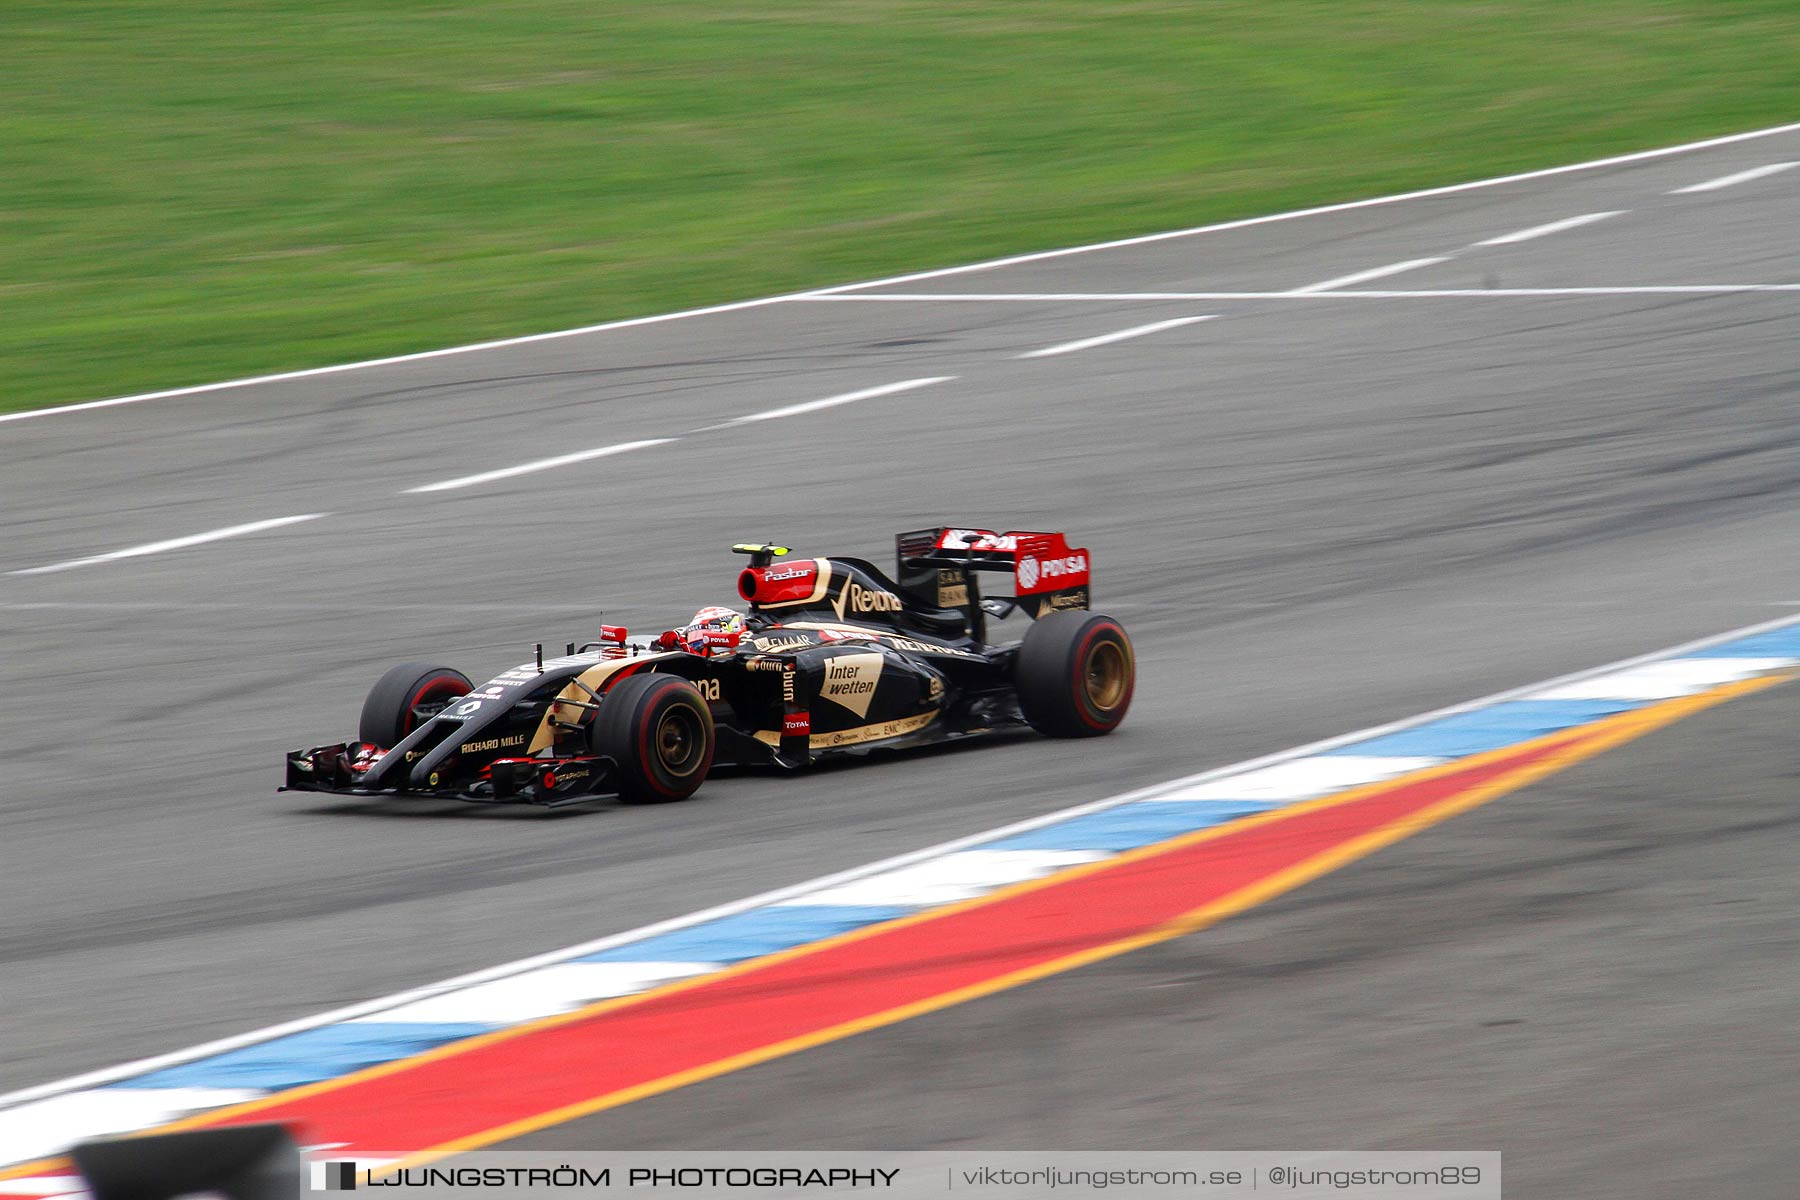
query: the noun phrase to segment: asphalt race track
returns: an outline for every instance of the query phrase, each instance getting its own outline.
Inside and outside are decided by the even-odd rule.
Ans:
[[[1786,1195],[1800,1165],[1790,1132],[1800,1096],[1788,1033],[1800,1023],[1800,882],[1794,875],[1794,694],[1780,690],[1701,715],[1410,840],[1208,932],[509,1142],[511,1149],[749,1149],[804,1139],[819,1150],[894,1144],[942,1149],[1267,1149],[1271,1144],[1386,1149],[1503,1147],[1507,1195],[1612,1198]]]
[[[1798,606],[1794,324],[1800,281],[1800,170],[1690,193],[1678,190],[1800,155],[1800,134],[1788,133],[1632,164],[508,347],[11,422],[0,428],[0,740],[7,768],[0,789],[0,1091],[273,1023],[707,906],[1085,800],[1772,617]],[[1794,1013],[1678,972],[1628,971],[1632,958],[1551,919],[1593,887],[1581,811],[1643,784],[1629,836],[1659,850],[1606,860],[1623,892],[1668,875],[1695,883],[1642,920],[1693,940],[1695,970],[1772,986],[1792,978],[1793,950],[1743,930],[1749,909],[1720,903],[1740,869],[1773,886],[1796,841],[1779,808],[1708,807],[1720,790],[1791,792],[1790,690],[1727,708],[1417,840],[1203,938],[725,1080],[540,1139],[730,1145],[733,1114],[764,1144],[937,1144],[970,1124],[912,1115],[900,1061],[958,1039],[998,1077],[992,1143],[1472,1145],[1542,1097],[1562,1112],[1558,1170],[1597,1169],[1674,1119],[1645,1083],[1669,1063],[1621,1051],[1577,1070],[1550,1050],[1641,1041],[1568,1040],[1569,1020],[1668,1038],[1686,1026],[1636,1017],[1670,1011],[1777,1058]],[[614,622],[652,633],[732,594],[730,542],[749,537],[886,559],[894,531],[943,521],[1066,530],[1095,554],[1097,604],[1134,632],[1143,679],[1126,729],[1100,744],[1009,743],[785,777],[720,778],[686,806],[565,813],[359,806],[273,793],[283,750],[349,735],[366,687],[392,661],[436,659],[481,677]],[[1426,1006],[1427,960],[1379,951],[1406,937],[1443,941],[1449,954],[1547,963],[1621,984],[1486,1001],[1468,982]],[[1069,1063],[1146,1045],[1155,1016],[1177,1006],[1214,1017],[1161,1032],[1246,1049],[1194,1099],[1174,1079]],[[1740,1103],[1684,1113],[1682,1138],[1719,1148],[1757,1136]],[[410,490],[580,451],[656,439],[662,444],[429,493]],[[211,531],[315,513],[312,519],[200,545],[20,574]],[[1700,1086],[1789,1101],[1792,1083],[1694,1068]],[[935,382],[786,417],[721,426],[743,416],[927,378]],[[859,1055],[896,1072],[845,1125]],[[1449,1071],[1449,1009],[1523,1024],[1473,1031]],[[1059,1022],[1057,1078],[1036,1087],[1034,1032]],[[1201,315],[1208,318],[1034,358],[1017,356]],[[947,1093],[974,1079],[921,1061],[918,1079]],[[1359,1082],[1355,1120],[1320,1115]],[[1302,1106],[1272,1100],[1299,1078],[1315,1088]],[[1282,968],[1317,951],[1330,978]],[[1246,1052],[1280,1032],[1282,1055]]]

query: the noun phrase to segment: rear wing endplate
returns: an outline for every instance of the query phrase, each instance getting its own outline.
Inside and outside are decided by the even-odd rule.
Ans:
[[[1013,576],[1014,595],[1006,598],[1036,620],[1052,611],[1091,607],[1091,558],[1086,548],[1070,547],[1062,532],[1018,531],[997,532],[983,529],[938,527],[896,534],[896,548],[900,579],[916,587],[922,570],[937,569],[937,603],[943,607],[978,607],[979,597],[972,572],[1007,572]]]

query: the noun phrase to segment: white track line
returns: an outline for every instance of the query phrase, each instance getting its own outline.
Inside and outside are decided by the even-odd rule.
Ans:
[[[665,444],[679,439],[659,438],[615,444],[534,461],[507,468],[498,469],[406,489],[403,494],[420,494],[459,489],[497,480],[528,474]]]
[[[1800,131],[1800,121],[1724,136],[1531,171],[1426,189],[1071,247],[1043,251],[792,294],[724,304],[408,354],[13,413],[0,414],[0,423],[318,376],[373,367],[417,361],[695,317],[738,311],[826,294],[888,286],[1057,258],[1452,194],[1544,178],[1647,161]]]
[[[711,430],[729,428],[745,424],[778,419],[809,413],[837,406],[899,393],[954,380],[957,376],[921,378],[868,388],[840,395],[746,415],[706,429]]]
[[[1629,210],[1615,210],[1585,214],[1547,223],[1491,238],[1475,243],[1479,246],[1507,245],[1531,240],[1600,221],[1620,215]]]
[[[841,884],[1123,804],[1317,754],[1447,717],[1664,659],[1685,656],[1714,645],[1788,626],[1796,619],[1789,615],[1539,682],[1530,683],[1409,717],[1059,810],[747,898],[391,995],[146,1059],[114,1066],[0,1095],[0,1110],[66,1091],[89,1088],[321,1026],[336,1024],[480,983],[508,977],[749,910],[786,901]]]
[[[1800,292],[1800,284],[1694,284],[1570,287],[1454,289],[1366,289],[1335,291],[1213,292],[1076,292],[1054,293],[897,293],[816,295],[801,298],[810,303],[1043,303],[1145,301],[1223,301],[1526,297],[1668,295],[1716,295]]]
[[[1675,195],[1702,193],[1721,189],[1773,175],[1800,166],[1800,162],[1784,161],[1765,165],[1672,190],[1666,194]]]
[[[782,303],[801,294],[783,295],[582,326],[568,329],[479,342],[426,351],[236,379],[32,410],[0,414],[0,423],[32,419],[47,416],[100,409],[155,400],[184,397],[260,385],[306,379],[371,368],[422,361],[573,337],[582,335],[757,308]]]
[[[1585,171],[1620,166],[1762,138],[1800,131],[1800,121],[1707,140],[1445,186],[1333,204],[1079,246],[1018,255],[965,265],[918,272],[871,282],[821,289],[810,295],[826,294],[913,282],[1155,242],[1436,197]]]
[[[325,513],[313,513],[265,520],[147,544],[93,556],[60,562],[38,567],[11,571],[11,575],[19,576],[55,573],[92,565],[175,550],[318,519],[330,514]]]
[[[1691,285],[1595,286],[1518,288],[1386,290],[1350,290],[1334,293],[1317,293],[1317,299],[1384,299],[1587,297],[1678,295],[1722,295],[1800,292],[1800,284],[1696,284]]]
[[[1059,355],[1139,337],[1165,330],[1214,319],[1212,315],[1205,315],[1171,319],[1047,347],[1014,356],[1020,359],[1029,359]]]
[[[1448,256],[1436,256],[1400,262],[1353,273],[1314,284],[1294,289],[1293,294],[1302,295],[1320,292],[1341,290],[1352,285],[1438,264],[1449,261]]]

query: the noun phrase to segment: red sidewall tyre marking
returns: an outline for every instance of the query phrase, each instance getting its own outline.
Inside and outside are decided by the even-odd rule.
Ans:
[[[447,699],[467,693],[467,686],[459,679],[445,674],[428,680],[417,692],[408,703],[404,717],[403,735],[409,734],[417,728],[413,714],[416,709],[427,700],[441,694]]]
[[[639,763],[644,768],[642,773],[647,783],[661,795],[669,799],[679,798],[680,793],[665,788],[651,764],[661,765],[660,755],[654,755],[649,744],[653,723],[645,720],[639,729],[638,746]],[[647,694],[641,703],[639,712],[647,713],[655,709],[672,685],[678,688],[687,681],[670,679],[670,683]],[[710,754],[700,768],[703,772],[710,767]]]

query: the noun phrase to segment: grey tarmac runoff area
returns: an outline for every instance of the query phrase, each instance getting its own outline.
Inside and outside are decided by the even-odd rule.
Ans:
[[[1800,131],[1624,164],[573,336],[0,423],[0,748],[0,1089],[10,1090],[268,1025],[702,908],[1018,819],[1780,615],[1800,605],[1797,290],[1800,279],[1800,169],[1683,191],[1800,157]],[[1600,858],[1617,895],[1596,910],[1606,946],[1579,938],[1592,849],[1622,817],[1562,780],[1496,804],[1199,938],[650,1103],[545,1143],[729,1144],[727,1125],[790,1145],[933,1143],[964,1129],[949,1093],[995,1080],[994,1138],[1014,1145],[1115,1144],[1439,1146],[1559,1113],[1553,1171],[1631,1159],[1651,1170],[1665,1145],[1730,1147],[1767,1130],[1757,1105],[1791,1113],[1792,1010],[1635,960],[1621,948],[1675,938],[1697,968],[1771,988],[1792,976],[1791,942],[1767,955],[1755,906],[1715,904],[1746,872],[1771,885],[1797,848],[1791,824],[1711,804],[1724,783],[1790,792],[1792,691],[1778,689],[1584,768],[1587,781],[1650,780],[1628,834],[1653,850]],[[885,560],[895,531],[941,521],[1066,530],[1095,557],[1097,603],[1134,633],[1142,680],[1125,729],[1100,743],[1011,742],[790,776],[722,777],[680,807],[540,812],[360,805],[274,794],[282,751],[351,734],[365,689],[393,661],[434,659],[482,677],[613,621],[651,634],[733,594],[730,542],[749,537]],[[1193,1092],[1100,1060],[1157,1045],[1232,1038],[1227,1071]],[[1518,993],[1477,1005],[1473,968],[1431,999],[1431,960],[1407,939],[1437,939],[1447,959],[1518,963]],[[960,1066],[913,1065],[943,1111],[918,1113],[892,1057],[962,1039]],[[293,516],[310,519],[224,539],[47,571],[96,556]],[[563,456],[661,438],[659,444],[434,491],[408,491]],[[1658,1045],[1693,1083],[1687,1110],[1655,1086]],[[936,382],[768,420],[735,420],[918,379]],[[1553,963],[1621,986],[1533,991]],[[855,1055],[889,1056],[864,1097],[845,1097]],[[1637,920],[1617,897],[1654,886],[1660,907]],[[1180,1129],[1160,1110],[1206,1104]],[[1713,752],[1757,734],[1759,755]]]
[[[1311,1147],[1501,1149],[1507,1196],[1654,1199],[1791,1196],[1800,1164],[1792,1133],[1800,1096],[1790,1033],[1800,1025],[1800,880],[1793,871],[1798,767],[1792,751],[1800,691],[1790,686],[1714,709],[1448,822],[1206,932],[508,1142],[504,1149],[752,1149],[804,1139],[817,1150],[899,1145],[938,1149],[1245,1150]]]

